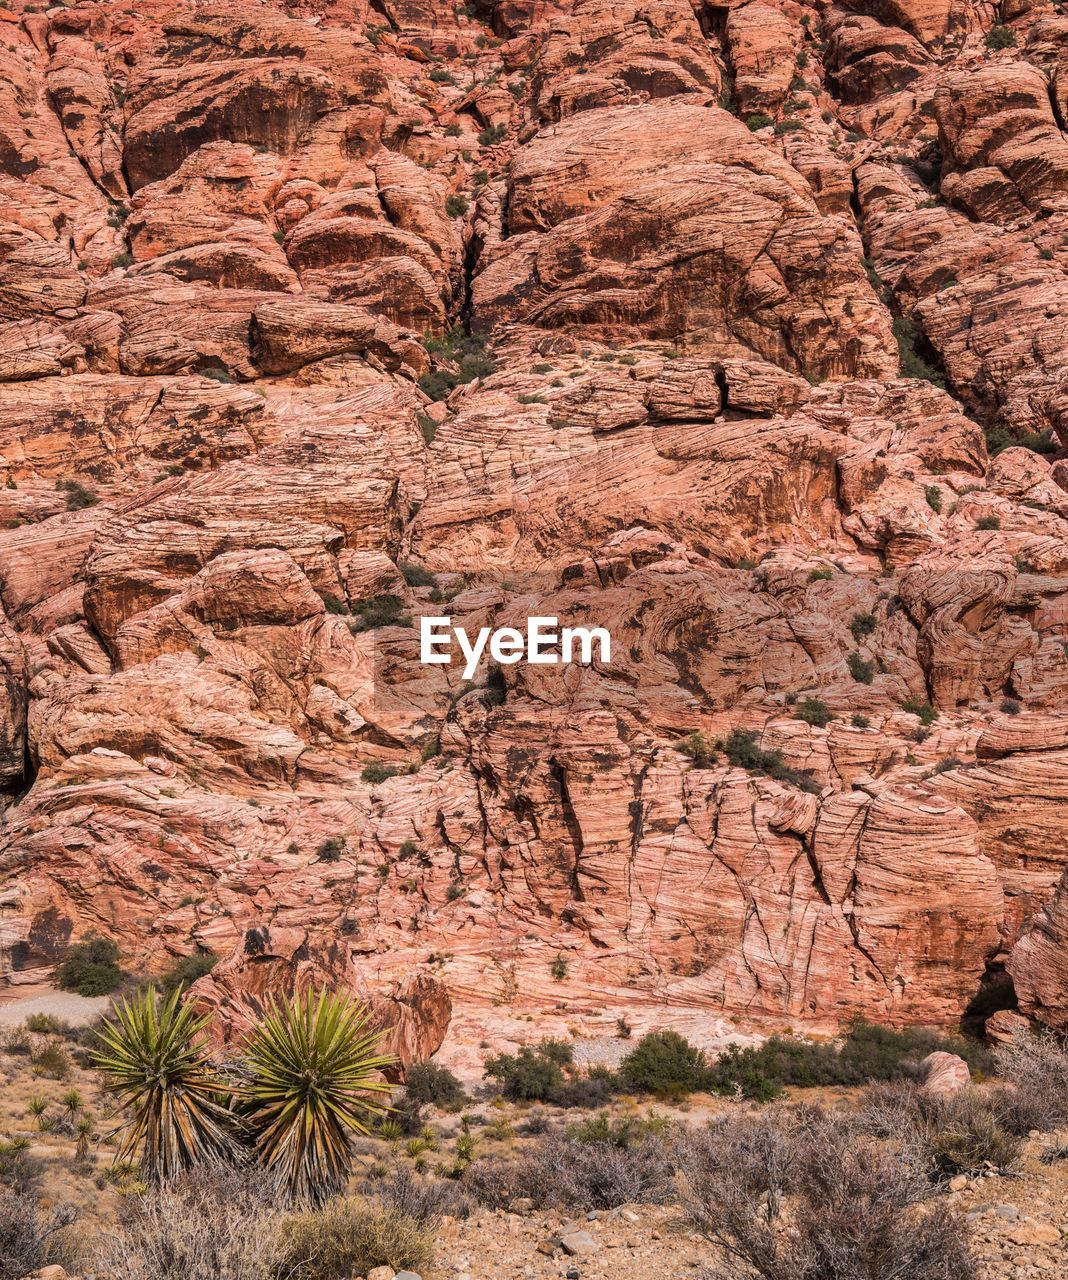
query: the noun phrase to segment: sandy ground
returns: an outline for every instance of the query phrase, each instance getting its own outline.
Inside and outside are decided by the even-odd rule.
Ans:
[[[44,990],[32,995],[24,996],[0,1004],[0,1027],[9,1027],[21,1025],[30,1014],[49,1014],[75,1026],[86,1025],[106,1011],[110,1003],[110,996],[88,998],[72,993],[50,990]]]

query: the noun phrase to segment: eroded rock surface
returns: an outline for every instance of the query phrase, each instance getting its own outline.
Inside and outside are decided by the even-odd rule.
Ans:
[[[228,1008],[233,1030],[282,987],[329,981],[372,1000],[404,1065],[438,1050],[463,1063],[491,1044],[573,1029],[592,1035],[672,1025],[709,1044],[739,1028],[831,1027],[855,1016],[954,1025],[981,986],[1007,966],[1025,1014],[1068,1024],[1068,389],[1067,25],[1055,6],[897,0],[875,3],[504,0],[475,4],[79,2],[41,12],[17,0],[0,18],[0,787],[0,965],[9,984],[35,983],[86,933],[114,935],[132,969],[158,974],[195,949],[222,957],[200,998]],[[545,615],[611,630],[612,658],[578,666],[421,666],[417,622],[446,613],[469,630]]]

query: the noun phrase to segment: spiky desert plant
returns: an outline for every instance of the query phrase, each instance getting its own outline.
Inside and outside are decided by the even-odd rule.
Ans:
[[[226,1103],[227,1087],[213,1067],[208,1050],[200,1036],[209,1018],[198,1014],[192,1004],[183,1004],[178,988],[161,1001],[151,987],[131,999],[121,1001],[99,1030],[93,1060],[102,1077],[104,1087],[129,1114],[115,1158],[119,1162],[140,1153],[142,1173],[148,1182],[164,1181],[205,1160],[228,1160],[235,1153],[234,1118]]]
[[[80,1160],[85,1160],[89,1157],[90,1141],[93,1131],[93,1122],[91,1117],[83,1114],[77,1122],[77,1134],[76,1157]]]
[[[376,1099],[391,1087],[376,1074],[395,1060],[391,1056],[375,1053],[382,1032],[373,1027],[368,1009],[337,993],[308,993],[270,1004],[264,1022],[252,1032],[246,1046],[247,1082],[241,1090],[241,1104],[258,1158],[277,1178],[295,1202],[316,1205],[343,1188],[352,1165],[351,1135],[369,1133],[367,1122],[380,1118],[387,1109]]]
[[[77,1089],[70,1089],[62,1096],[61,1101],[69,1120],[73,1123],[77,1112],[82,1108],[83,1102],[81,1095]]]

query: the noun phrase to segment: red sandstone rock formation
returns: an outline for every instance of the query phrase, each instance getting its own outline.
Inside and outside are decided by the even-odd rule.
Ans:
[[[954,1024],[987,975],[1008,966],[1026,1014],[1068,1025],[1068,459],[1068,168],[1065,21],[1051,6],[938,0],[726,1],[483,0],[464,8],[419,1],[78,2],[43,12],[17,1],[0,37],[0,777],[8,802],[0,838],[0,965],[9,984],[40,981],[71,940],[96,930],[116,937],[131,968],[157,973],[198,947],[224,957],[198,990],[239,1028],[274,991],[326,981],[373,1000],[405,1065],[438,1050],[471,1061],[478,1043],[573,1029],[588,1035],[672,1025],[707,1043],[736,1027],[831,1026],[853,1017]],[[469,629],[545,614],[612,630],[612,659],[581,668],[420,666],[418,618],[448,613]]]

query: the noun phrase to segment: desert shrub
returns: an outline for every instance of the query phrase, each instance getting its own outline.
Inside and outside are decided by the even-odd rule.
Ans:
[[[376,1267],[387,1266],[395,1270],[424,1271],[433,1254],[431,1234],[423,1224],[382,1204],[349,1197],[330,1202],[319,1211],[293,1215],[282,1224],[280,1247],[282,1260],[277,1273],[282,1276],[298,1275],[304,1280],[335,1280],[343,1276],[363,1276]]]
[[[999,50],[1016,45],[1016,35],[1012,29],[1004,25],[995,24],[987,34],[984,42],[987,48],[994,50]]]
[[[569,1109],[594,1109],[605,1106],[611,1101],[618,1087],[618,1081],[612,1072],[602,1074],[594,1074],[566,1079],[552,1090],[548,1099],[555,1105]]]
[[[496,369],[496,364],[491,354],[487,351],[484,339],[457,326],[450,330],[441,338],[427,338],[424,343],[428,352],[445,360],[448,364],[421,376],[419,382],[421,389],[433,400],[445,400],[455,387],[492,374]]]
[[[38,1184],[41,1172],[40,1162],[32,1154],[30,1141],[24,1137],[16,1137],[8,1141],[0,1141],[0,1187],[23,1194],[31,1192]]]
[[[378,784],[398,775],[402,772],[399,768],[388,765],[380,761],[371,761],[363,769],[360,776],[363,781],[373,785]],[[328,858],[324,860],[337,860]]]
[[[399,564],[400,571],[407,585],[414,587],[434,586],[436,580],[434,574],[424,566],[416,562],[406,561]]]
[[[929,506],[936,514],[942,512],[942,498],[941,491],[938,486],[933,484],[925,486],[925,498]]]
[[[988,453],[994,457],[1008,447],[1023,447],[1042,454],[1057,452],[1060,444],[1049,429],[1040,433],[1026,430],[1012,431],[1001,425],[992,425],[985,428],[984,432]]]
[[[1026,1132],[1031,1129],[1050,1130],[1068,1123],[1068,1044],[1049,1030],[1039,1035],[1019,1035],[1011,1045],[1001,1047],[994,1052],[998,1074],[1013,1084],[1010,1093],[1015,1122],[1012,1126],[1015,1132]]]
[[[976,1173],[990,1166],[1000,1170],[1011,1168],[1021,1153],[1020,1135],[1012,1131],[1011,1119],[1011,1090],[966,1088],[950,1095],[930,1095],[908,1080],[870,1085],[860,1099],[856,1119],[862,1131],[891,1143],[899,1156],[912,1169],[933,1181],[964,1173]]]
[[[920,1029],[899,1030],[859,1021],[849,1028],[839,1045],[813,1042],[786,1036],[773,1035],[762,1046],[738,1050],[734,1046],[709,1066],[709,1088],[722,1092],[739,1092],[746,1097],[764,1101],[774,1096],[780,1086],[855,1085],[868,1082],[911,1079],[917,1076],[920,1062],[929,1053],[939,1049],[964,1057],[974,1069],[990,1072],[993,1064],[990,1054],[980,1043]]]
[[[775,1035],[758,1048],[747,1051],[752,1057],[753,1065],[759,1072],[778,1084],[805,1087],[837,1083],[839,1074],[839,1053],[834,1045]]]
[[[787,785],[811,792],[819,792],[820,786],[809,774],[791,769],[785,765],[781,752],[773,750],[767,751],[758,746],[756,732],[733,729],[723,747],[730,763],[757,775],[766,775]]]
[[[122,983],[123,973],[119,965],[119,949],[113,941],[96,935],[90,935],[85,941],[72,945],[56,972],[56,982],[61,989],[75,992],[86,997],[96,997],[111,994]]]
[[[54,1035],[67,1037],[71,1037],[75,1034],[74,1029],[69,1023],[53,1015],[45,1013],[29,1014],[24,1022],[27,1031],[36,1034]]]
[[[59,1043],[52,1041],[36,1046],[31,1053],[31,1062],[40,1075],[55,1080],[65,1080],[69,1078],[72,1067],[71,1057]]]
[[[938,710],[928,701],[911,697],[902,702],[902,709],[908,713],[917,715],[924,726],[931,726],[938,718]]]
[[[8,1186],[0,1185],[0,1276],[15,1280],[48,1265],[71,1265],[72,1242],[67,1230],[77,1217],[77,1211],[72,1205],[64,1204],[48,1211],[42,1208],[35,1193],[29,1191],[21,1193]]]
[[[584,1141],[553,1135],[542,1140],[520,1164],[520,1183],[537,1205],[565,1208],[569,1212],[613,1208],[625,1203],[662,1203],[667,1197],[673,1167],[664,1142],[656,1135],[648,1135],[626,1146],[616,1142]]]
[[[563,1066],[571,1064],[570,1046],[562,1046],[569,1051],[567,1057],[560,1051],[560,1042],[544,1041],[536,1046],[522,1046],[515,1055],[501,1054],[485,1060],[484,1067],[486,1076],[494,1080],[504,1095],[514,1100],[549,1101],[554,1093],[564,1084]]]
[[[345,843],[343,839],[336,837],[329,837],[321,842],[316,851],[318,859],[322,862],[331,863],[339,861],[344,851]],[[368,773],[366,768],[363,773]],[[367,778],[363,780],[373,780]]]
[[[976,521],[975,528],[980,531],[992,531],[1000,529],[1001,525],[1000,519],[998,516],[990,514],[981,517]]]
[[[920,1115],[923,1122],[921,1131],[936,1174],[946,1178],[962,1173],[977,1173],[990,1166],[1000,1171],[1010,1168],[1021,1155],[1021,1139],[1003,1127],[997,1104],[998,1095],[985,1095],[972,1087],[953,1094],[935,1097],[921,1095]]]
[[[1021,713],[1022,707],[1019,701],[1011,698],[1005,698],[1000,704],[1000,709],[1002,713],[1014,716]]]
[[[675,1031],[665,1030],[644,1035],[620,1063],[620,1078],[625,1087],[663,1097],[683,1096],[703,1087],[707,1073],[707,1064],[703,1053]]]
[[[275,1201],[273,1183],[264,1176],[249,1172],[208,1167],[197,1170],[140,1196],[122,1197],[118,1229],[97,1241],[95,1263],[101,1272],[131,1280],[274,1280],[281,1260],[279,1243],[282,1215]]]
[[[868,685],[872,684],[875,672],[874,665],[871,661],[863,659],[859,652],[852,652],[847,659],[851,677],[858,682]]]
[[[740,1049],[732,1044],[710,1065],[702,1086],[709,1091],[725,1095],[739,1096],[753,1101],[768,1102],[780,1093],[779,1085],[765,1074],[761,1064],[761,1051],[752,1049]]]
[[[501,141],[507,134],[507,126],[503,123],[493,126],[488,126],[479,132],[478,138],[479,142],[482,146],[489,146]]]
[[[418,1102],[449,1110],[461,1107],[467,1100],[465,1091],[457,1077],[446,1067],[429,1061],[411,1067],[407,1073],[405,1084],[407,1095]]]
[[[218,958],[214,953],[206,951],[198,951],[177,961],[161,980],[161,990],[165,995],[177,988],[187,988],[200,978],[211,972],[217,962]]]
[[[403,613],[403,602],[396,595],[384,594],[357,603],[352,609],[352,616],[348,624],[353,634],[388,626],[406,627],[411,625],[411,617]]]
[[[374,1198],[386,1208],[423,1225],[433,1225],[445,1216],[460,1218],[467,1217],[470,1211],[470,1202],[454,1181],[423,1177],[406,1168],[399,1168],[388,1177],[378,1180],[374,1189]]]
[[[836,718],[830,708],[821,699],[809,697],[802,700],[795,709],[795,718],[817,727],[824,727]]]
[[[446,213],[451,218],[461,217],[468,212],[469,202],[463,195],[454,194],[447,197],[446,202]]]
[[[746,119],[746,124],[749,129],[754,132],[772,125],[773,122],[771,116],[764,112],[757,112],[749,115]]]
[[[965,1059],[972,1069],[990,1071],[994,1063],[991,1054],[979,1042],[918,1028],[895,1029],[860,1020],[852,1025],[845,1036],[838,1058],[839,1070],[835,1083],[846,1084],[862,1083],[873,1080],[891,1080],[915,1076],[921,1060],[933,1051],[951,1052]]]
[[[915,321],[908,316],[898,315],[892,320],[892,330],[899,349],[900,370],[902,377],[926,380],[943,389],[945,385],[944,377],[929,361],[930,348],[922,332],[917,326]]]
[[[877,626],[877,619],[875,615],[869,612],[858,612],[852,618],[850,626],[854,639],[858,642],[873,633]]]
[[[25,1028],[16,1027],[9,1030],[5,1033],[0,1033],[0,1040],[5,1053],[14,1056],[30,1056],[33,1047],[30,1038],[27,1034]]]
[[[462,1189],[477,1202],[493,1209],[507,1208],[511,1201],[527,1194],[522,1179],[523,1172],[518,1161],[495,1159],[482,1159],[471,1165],[463,1172]]]
[[[732,1280],[799,1280],[896,1280],[973,1280],[975,1270],[960,1221],[943,1206],[922,1207],[930,1184],[886,1145],[862,1133],[844,1117],[807,1108],[785,1111],[773,1108],[757,1117],[734,1117],[682,1135],[677,1148],[684,1179],[686,1207],[697,1228],[723,1251],[719,1275]]]
[[[650,1137],[661,1137],[669,1128],[669,1120],[651,1111],[644,1117],[631,1114],[614,1117],[607,1111],[601,1112],[567,1128],[566,1135],[568,1139],[579,1142],[607,1144],[627,1148],[638,1144]]]
[[[696,768],[707,768],[715,763],[718,754],[700,730],[696,730],[675,744],[675,749],[689,757]]]

